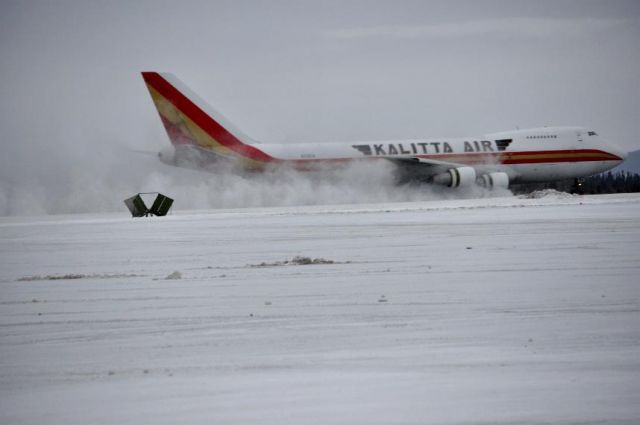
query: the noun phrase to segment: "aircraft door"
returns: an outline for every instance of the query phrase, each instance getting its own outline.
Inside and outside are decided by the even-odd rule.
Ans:
[[[578,142],[582,142],[583,140],[582,132],[581,131],[577,131],[577,140]]]

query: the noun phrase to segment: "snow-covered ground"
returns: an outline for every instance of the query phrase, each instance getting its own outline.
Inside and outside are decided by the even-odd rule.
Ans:
[[[0,424],[234,424],[417,424],[640,423],[640,195],[578,196],[550,194],[537,199],[508,198],[371,205],[226,210],[182,213],[163,218],[132,219],[123,214],[0,218]],[[333,264],[292,265],[286,262],[297,256],[332,260]]]

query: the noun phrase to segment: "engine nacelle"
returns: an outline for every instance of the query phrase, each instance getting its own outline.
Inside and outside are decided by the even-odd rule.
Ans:
[[[433,177],[433,183],[439,184],[454,188],[459,187],[470,186],[476,182],[476,173],[474,168],[470,167],[458,167],[450,169],[445,173],[438,174]]]
[[[478,184],[486,188],[490,189],[494,189],[498,188],[507,189],[509,185],[509,178],[507,174],[503,172],[492,172],[494,173],[483,174],[478,180]]]

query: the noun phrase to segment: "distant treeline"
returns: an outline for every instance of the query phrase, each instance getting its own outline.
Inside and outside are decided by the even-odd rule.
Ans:
[[[635,192],[640,192],[640,174],[625,172],[616,172],[618,173],[607,172],[582,179],[581,185],[576,186],[576,181],[572,179],[545,183],[514,185],[511,189],[516,193],[529,193],[533,191],[547,189],[553,189],[565,192],[591,194],[624,193]]]

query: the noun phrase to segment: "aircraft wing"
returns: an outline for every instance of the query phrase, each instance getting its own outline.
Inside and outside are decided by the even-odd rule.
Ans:
[[[457,187],[461,185],[468,185],[476,182],[477,172],[474,167],[464,164],[421,157],[408,157],[406,158],[390,159],[397,167],[397,171],[396,178],[399,183],[422,182],[436,183],[452,187]],[[494,182],[489,182],[492,186]]]
[[[408,158],[390,158],[389,160],[396,164],[398,167],[416,171],[421,170],[421,174],[428,175],[433,175],[446,172],[452,168],[467,167],[468,165],[452,162],[436,160],[435,159],[418,157],[412,157]]]

